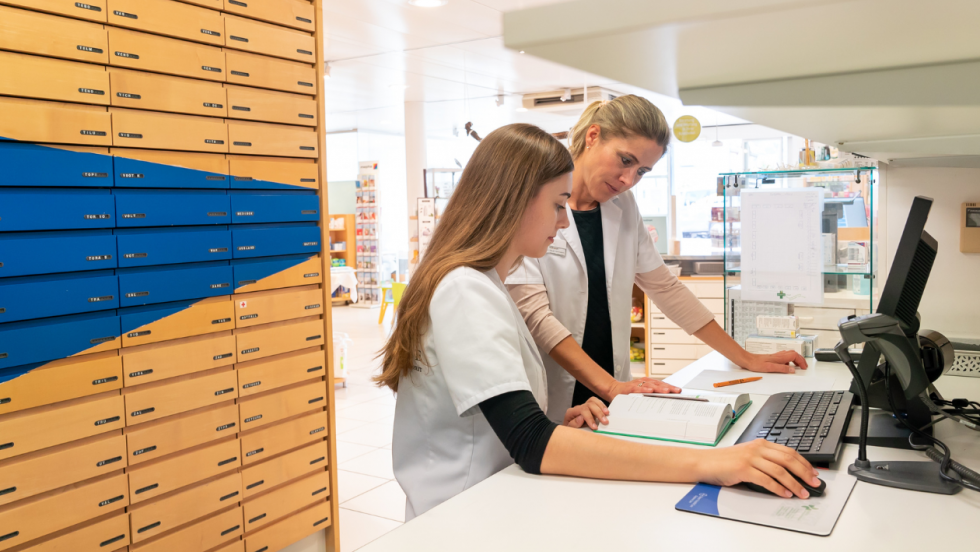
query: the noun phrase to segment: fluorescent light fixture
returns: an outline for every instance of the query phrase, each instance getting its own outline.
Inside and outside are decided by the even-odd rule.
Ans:
[[[433,8],[443,6],[447,4],[449,0],[408,0],[408,3],[413,6],[424,8]]]
[[[525,54],[525,52],[526,51],[523,50],[519,51],[519,54]]]

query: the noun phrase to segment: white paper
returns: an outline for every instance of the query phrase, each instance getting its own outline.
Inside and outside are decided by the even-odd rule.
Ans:
[[[741,193],[741,241],[742,299],[750,301],[768,301],[823,304],[823,243],[821,223],[823,188],[801,188],[797,189],[760,190],[744,189]]]
[[[711,390],[719,390],[731,393],[742,393],[770,395],[782,392],[823,391],[832,390],[836,378],[816,375],[812,371],[799,369],[795,374],[763,373],[757,373],[744,370],[730,371],[704,370],[682,388],[686,389]],[[714,383],[743,379],[751,377],[761,377],[762,379],[758,381],[733,385],[722,388],[713,388]]]

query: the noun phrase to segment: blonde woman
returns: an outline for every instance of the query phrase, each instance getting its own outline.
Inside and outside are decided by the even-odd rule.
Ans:
[[[630,315],[633,285],[637,284],[672,321],[743,368],[759,372],[794,372],[794,367],[807,368],[804,358],[792,351],[769,355],[750,354],[729,337],[714,319],[714,315],[667,269],[643,223],[631,189],[663,156],[670,141],[670,128],[662,112],[646,99],[628,94],[612,100],[591,103],[572,130],[570,151],[575,163],[571,195],[566,205],[570,226],[561,230],[545,256],[525,259],[521,267],[506,280],[510,294],[518,306],[544,358],[549,385],[549,403],[553,408],[551,418],[557,421],[563,409],[583,404],[593,396],[610,402],[617,394],[640,392],[676,392],[680,389],[650,378],[631,379],[629,364]]]
[[[526,257],[542,257],[568,222],[565,204],[572,192],[572,159],[567,149],[547,133],[531,125],[510,125],[490,133],[476,148],[420,264],[399,305],[397,323],[383,350],[383,371],[376,381],[398,392],[392,445],[394,473],[407,497],[406,518],[410,520],[517,461],[527,473],[549,473],[608,479],[687,482],[702,481],[725,485],[746,481],[759,484],[784,497],[809,495],[789,472],[815,484],[815,471],[796,451],[762,440],[724,449],[698,450],[632,443],[572,429],[604,420],[608,412],[596,398],[579,407],[561,411],[562,428],[545,417],[548,410],[547,378],[538,350],[502,280]]]

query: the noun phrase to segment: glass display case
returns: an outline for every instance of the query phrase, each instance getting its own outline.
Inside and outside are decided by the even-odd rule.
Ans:
[[[713,208],[711,231],[713,246],[722,250],[724,259],[725,330],[742,345],[748,335],[756,333],[755,320],[758,315],[796,315],[799,321],[799,334],[816,336],[816,348],[832,348],[839,338],[837,326],[840,319],[851,314],[859,315],[874,311],[880,291],[878,270],[878,171],[874,166],[846,168],[787,170],[720,174],[719,181],[723,198],[722,206]],[[772,301],[758,301],[758,293],[749,293],[749,280],[743,280],[743,218],[743,191],[774,192],[818,187],[823,193],[811,195],[820,198],[811,212],[820,216],[820,236],[810,233],[808,252],[818,256],[807,270],[813,283],[819,269],[821,293],[810,293],[808,299],[818,296],[820,300],[813,302],[793,302],[779,289]],[[749,236],[763,226],[770,232],[785,228],[788,236],[799,222],[793,214],[759,210],[752,216],[769,218],[764,224],[749,230]],[[743,299],[743,281],[748,285]],[[787,264],[795,264],[791,258],[786,259]]]

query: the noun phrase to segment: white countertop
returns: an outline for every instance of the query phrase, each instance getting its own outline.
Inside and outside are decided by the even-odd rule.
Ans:
[[[527,475],[515,464],[359,550],[366,552],[397,551],[536,551],[585,551],[678,550],[716,546],[725,551],[757,551],[779,547],[796,552],[807,551],[953,549],[967,550],[977,546],[975,525],[980,509],[980,494],[966,489],[952,496],[907,491],[858,482],[831,536],[820,537],[676,511],[673,506],[692,488],[691,484],[646,483],[592,480],[569,477]],[[952,447],[954,459],[980,472],[980,434],[945,420],[937,426],[937,435]],[[667,378],[671,384],[684,385],[703,369],[737,370],[716,351]],[[980,378],[945,377],[936,383],[947,399],[958,397],[980,398]],[[808,373],[835,377],[834,389],[847,389],[851,376],[841,363],[817,363]],[[869,447],[869,460],[926,460],[925,454],[912,451]],[[732,445],[766,400],[766,395],[756,395],[749,413],[734,425],[719,446]],[[845,445],[839,462],[831,469],[845,469],[857,455],[857,445]]]

